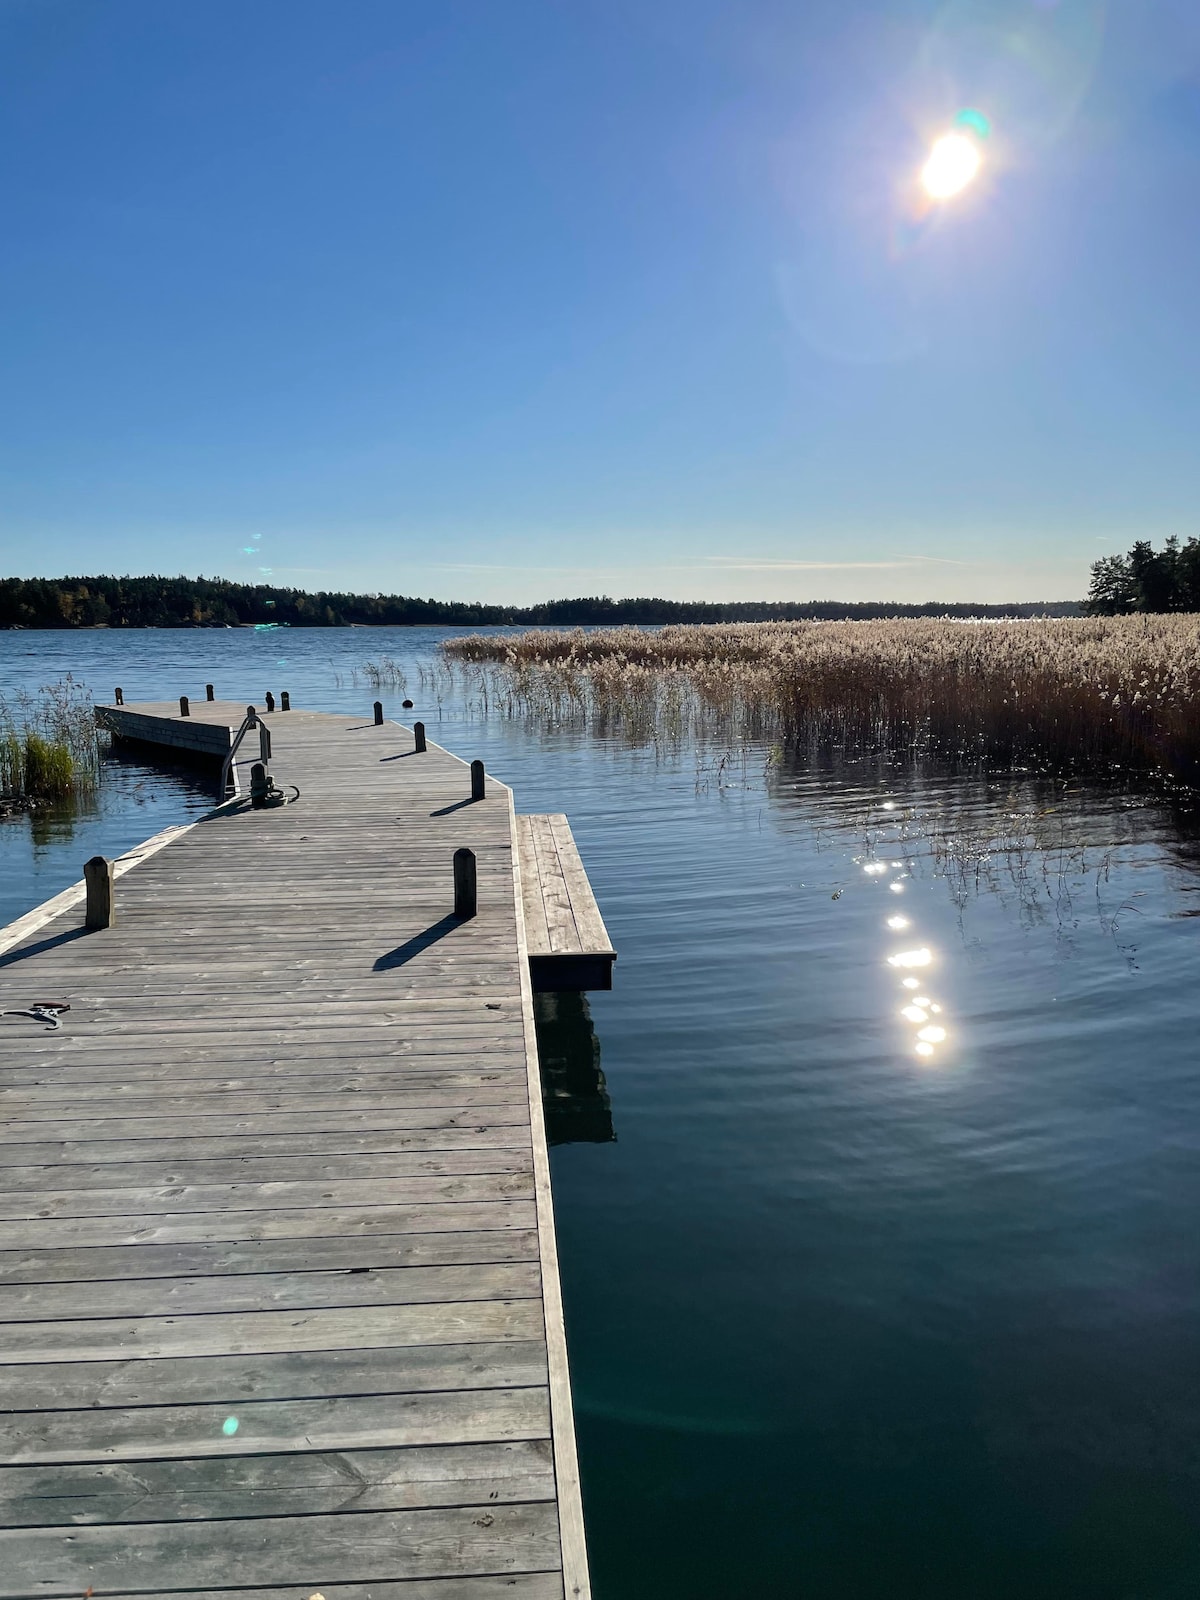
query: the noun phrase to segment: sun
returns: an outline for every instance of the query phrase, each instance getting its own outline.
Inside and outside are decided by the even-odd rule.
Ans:
[[[982,163],[982,155],[977,141],[964,132],[953,131],[944,134],[935,141],[920,176],[925,192],[934,200],[946,200],[962,192],[978,176]]]

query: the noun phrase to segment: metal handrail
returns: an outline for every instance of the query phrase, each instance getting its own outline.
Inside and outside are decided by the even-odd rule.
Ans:
[[[226,800],[232,770],[234,796],[239,793],[236,771],[234,763],[237,752],[246,732],[261,724],[256,710],[250,706],[224,760],[217,799],[219,804]]]

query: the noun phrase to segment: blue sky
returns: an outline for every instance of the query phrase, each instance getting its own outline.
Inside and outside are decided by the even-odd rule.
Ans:
[[[1012,0],[992,4],[792,0],[0,0],[0,571],[185,571],[296,584],[515,601],[597,592],[703,598],[1057,599],[1081,594],[1091,560],[1136,538],[1200,532],[1200,6],[1189,0]],[[931,141],[968,105],[992,122],[981,179],[951,204],[922,213],[915,181]]]

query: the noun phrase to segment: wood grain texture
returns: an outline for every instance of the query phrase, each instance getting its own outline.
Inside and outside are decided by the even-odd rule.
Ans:
[[[314,1514],[484,1503],[524,1502],[554,1499],[553,1460],[548,1438],[517,1441],[251,1456],[76,1463],[13,1467],[0,1474],[0,1526],[47,1526],[113,1522],[152,1522]]]
[[[254,1593],[265,1600],[540,1600],[562,1600],[565,1549],[573,1600],[587,1584],[551,1210],[511,793],[491,777],[482,800],[448,811],[471,790],[467,767],[431,742],[418,760],[389,760],[412,746],[409,733],[363,719],[294,711],[269,715],[275,781],[300,787],[301,801],[278,810],[227,808],[118,860],[116,925],[80,937],[81,885],[0,934],[6,997],[71,1004],[59,1031],[5,1018],[0,1038],[0,1597]],[[220,752],[246,709],[181,683],[192,705],[124,706],[122,729]],[[558,946],[589,927],[568,833],[539,822],[539,839],[560,865],[547,891]],[[462,847],[477,859],[478,915],[454,922],[452,856]]]
[[[260,1240],[49,1249],[40,1244],[29,1249],[0,1252],[0,1292],[9,1286],[31,1284],[72,1284],[157,1277],[182,1277],[211,1280],[247,1273],[302,1271],[313,1274],[331,1270],[360,1273],[368,1269],[538,1259],[537,1239],[535,1230],[499,1229],[483,1232],[385,1233],[351,1236],[275,1238]],[[80,1299],[86,1313],[86,1290]]]
[[[177,1405],[119,1409],[15,1413],[6,1420],[6,1449],[11,1463],[221,1458],[239,1455],[409,1446],[547,1437],[549,1430],[547,1396],[544,1387],[359,1396],[210,1405]]]
[[[487,1388],[546,1387],[547,1369],[545,1346],[540,1335],[527,1341],[429,1346],[380,1346],[372,1348],[203,1357],[130,1359],[0,1366],[0,1411],[57,1412],[84,1407],[98,1409],[214,1402],[230,1408],[255,1400],[328,1397]]]
[[[183,1573],[190,1585],[213,1587],[236,1573],[243,1586],[285,1583],[302,1585],[310,1595],[334,1580],[366,1582],[401,1577],[454,1577],[482,1572],[509,1573],[554,1569],[558,1562],[556,1521],[552,1504],[534,1503],[322,1516],[141,1524],[134,1540],[124,1524],[91,1525],[72,1529],[14,1529],[0,1532],[0,1596],[13,1600],[33,1594],[76,1598],[89,1589],[106,1596],[117,1590],[159,1596],[174,1589]]]

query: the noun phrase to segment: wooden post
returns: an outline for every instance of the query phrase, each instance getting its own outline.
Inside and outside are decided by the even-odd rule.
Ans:
[[[253,765],[251,769],[251,778],[250,791],[252,808],[257,809],[265,808],[268,789],[268,781],[265,766],[260,762]]]
[[[271,735],[269,727],[264,723],[260,721],[258,725],[259,729],[260,758],[263,763],[269,763],[271,759]]]
[[[283,691],[281,694],[281,711],[290,711],[290,695],[288,691]]]
[[[454,916],[462,921],[476,917],[477,912],[477,880],[475,855],[470,849],[463,847],[455,851],[453,859],[454,891]]]
[[[484,763],[480,760],[474,760],[471,764],[471,797],[473,801],[482,800],[485,796],[485,770]]]
[[[205,685],[206,693],[206,700],[209,702],[213,702],[215,698],[214,684],[209,683]]]
[[[422,721],[418,721],[414,723],[414,748],[416,752],[421,753],[426,751],[426,742],[425,727]]]
[[[275,710],[275,698],[273,692],[267,691],[265,697],[267,713],[273,713]]]
[[[92,931],[113,927],[115,920],[113,862],[102,856],[96,856],[85,862],[84,874],[86,890],[85,928]]]
[[[179,700],[180,714],[181,717],[188,717],[190,714],[190,708],[188,696],[181,696]]]
[[[122,687],[116,687],[114,692],[115,704],[121,707],[124,703]]]
[[[381,702],[377,701],[373,703],[374,721],[374,725],[378,726],[382,724],[384,720],[383,713],[383,706]]]
[[[255,707],[249,704],[246,708],[246,716],[249,728],[252,728],[258,725],[258,719]]]

